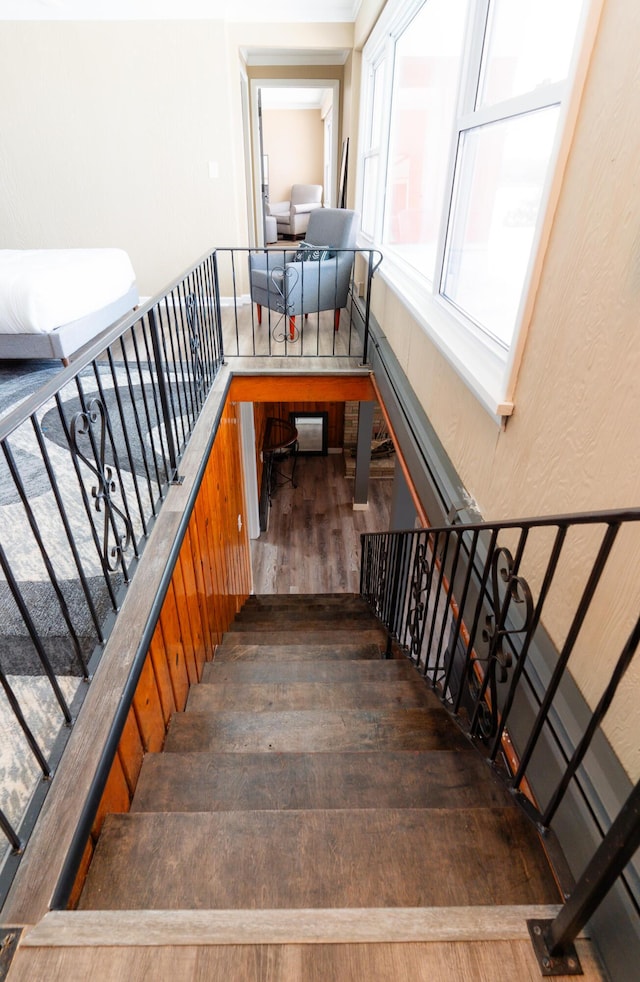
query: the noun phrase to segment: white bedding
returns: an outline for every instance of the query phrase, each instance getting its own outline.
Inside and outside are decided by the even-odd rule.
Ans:
[[[44,334],[98,311],[130,291],[135,282],[135,274],[128,254],[120,248],[91,249],[0,250],[0,334]]]

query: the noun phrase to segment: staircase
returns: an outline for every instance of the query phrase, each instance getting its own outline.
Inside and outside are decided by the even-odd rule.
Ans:
[[[481,957],[490,957],[487,979],[540,978],[523,923],[532,906],[560,903],[560,895],[537,834],[407,660],[383,660],[386,635],[361,599],[352,595],[250,597],[192,692],[185,712],[173,717],[163,753],[146,756],[131,811],[106,818],[79,905],[81,911],[174,911],[166,923],[182,924],[183,935],[205,930],[207,967],[203,978],[341,980],[484,978]]]

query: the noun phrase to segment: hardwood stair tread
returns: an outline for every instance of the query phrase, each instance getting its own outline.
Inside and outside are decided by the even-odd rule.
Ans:
[[[427,808],[516,807],[507,791],[476,752],[471,747],[468,751],[307,753],[167,753],[149,754],[145,757],[132,806],[132,812],[167,811],[228,811],[284,809]]]
[[[437,696],[421,681],[385,681],[380,682],[370,681],[320,683],[316,682],[256,683],[206,683],[191,687],[186,707],[186,712],[244,711],[265,712],[269,711],[296,710],[395,708],[440,708]]]
[[[177,713],[172,716],[165,744],[165,752],[212,751],[308,752],[329,751],[466,749],[469,745],[443,709],[404,709],[374,710],[295,710],[260,713],[245,711],[206,713]]]
[[[288,593],[286,594],[252,594],[245,602],[245,607],[257,607],[268,608],[291,607],[305,608],[310,605],[335,606],[342,608],[354,607],[370,609],[365,600],[358,593],[320,593],[316,594]]]
[[[217,658],[205,664],[201,680],[202,684],[215,683],[244,683],[249,684],[274,683],[278,684],[308,682],[331,683],[382,681],[412,681],[419,680],[425,684],[421,675],[408,659],[381,659],[379,654],[374,658],[341,660],[337,659],[281,661],[247,659],[231,661]]]
[[[214,813],[130,813],[106,817],[79,905],[81,909],[188,909],[314,907],[418,907],[557,902],[560,898],[533,827],[517,809],[476,808],[459,810],[413,809],[218,812]]]
[[[380,622],[370,609],[361,609],[354,607],[345,609],[336,605],[314,605],[310,604],[305,607],[273,607],[269,608],[257,607],[245,607],[236,615],[232,624],[237,624],[273,623],[272,618],[276,618],[275,626],[281,627],[286,624],[297,625],[309,621],[329,622],[338,626],[343,622],[356,625],[368,622],[375,626],[380,627]]]
[[[261,630],[232,631],[226,632],[223,636],[223,646],[229,646],[233,644],[240,644],[289,646],[298,645],[330,644],[336,647],[355,643],[362,644],[376,644],[384,646],[386,642],[386,633],[382,630],[359,629],[355,630],[332,630],[325,625],[324,628],[304,630],[304,629],[269,631],[268,634]]]
[[[289,643],[276,640],[268,644],[261,644],[259,640],[247,640],[246,635],[235,634],[232,639],[226,638],[216,651],[214,662],[243,660],[244,661],[267,661],[276,662],[310,660],[351,660],[355,659],[372,660],[381,660],[382,648],[378,639],[355,643],[351,633],[349,642],[342,643],[338,640],[331,639],[333,643],[327,643],[326,637],[323,643],[305,640]]]
[[[382,637],[386,637],[386,633],[377,620],[369,616],[346,617],[335,615],[327,618],[310,618],[292,621],[290,626],[285,629],[287,633],[294,634],[302,633],[307,634],[343,634],[348,631],[353,641],[353,635],[368,632],[375,632]],[[225,638],[230,634],[251,634],[260,633],[265,641],[272,635],[281,635],[283,631],[282,619],[263,618],[245,621],[233,620],[225,633]]]

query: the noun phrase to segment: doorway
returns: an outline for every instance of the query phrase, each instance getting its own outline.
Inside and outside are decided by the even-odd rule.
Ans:
[[[251,79],[251,115],[254,183],[253,198],[256,231],[261,245],[264,240],[264,216],[266,203],[287,200],[293,183],[321,184],[324,190],[323,199],[325,206],[335,207],[337,202],[338,132],[339,81],[322,79]]]

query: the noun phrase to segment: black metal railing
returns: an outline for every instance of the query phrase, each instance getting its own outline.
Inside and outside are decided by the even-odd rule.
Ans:
[[[218,248],[215,255],[220,294],[220,318],[225,354],[230,357],[308,357],[325,359],[345,356],[367,361],[369,320],[373,279],[383,257],[377,250],[344,249],[316,250],[302,249],[302,243],[265,248]],[[306,254],[304,261],[295,257]]]
[[[48,381],[25,399],[17,386],[16,404],[0,421],[0,609],[2,613],[0,633],[0,711],[12,737],[0,750],[7,780],[0,789],[0,835],[8,866],[15,865],[31,822],[60,755],[92,673],[170,484],[179,480],[179,462],[205,400],[223,362],[215,256],[213,252],[197,262],[161,294],[119,322],[65,368],[51,361]]]
[[[388,629],[388,652],[397,645],[419,668],[464,731],[498,769],[529,816],[545,834],[563,808],[570,810],[569,791],[577,789],[588,808],[591,797],[587,764],[596,734],[602,735],[602,724],[636,651],[640,637],[639,613],[615,605],[624,571],[624,548],[636,555],[640,539],[640,509],[362,535],[361,593]],[[610,885],[627,864],[640,838],[640,819],[637,788],[622,810],[626,839],[622,846],[619,831],[593,809],[591,815],[604,844],[574,891],[580,916],[567,904],[560,924],[535,924],[535,939],[542,938],[541,965],[550,970],[569,950],[568,963],[575,961],[571,944]],[[599,658],[607,667],[606,679],[600,671],[599,692],[580,733],[567,734],[562,707],[572,657],[578,660],[599,641],[597,612],[616,607],[621,652],[615,659]],[[640,890],[635,869],[627,867],[623,881],[632,904],[640,916]]]

